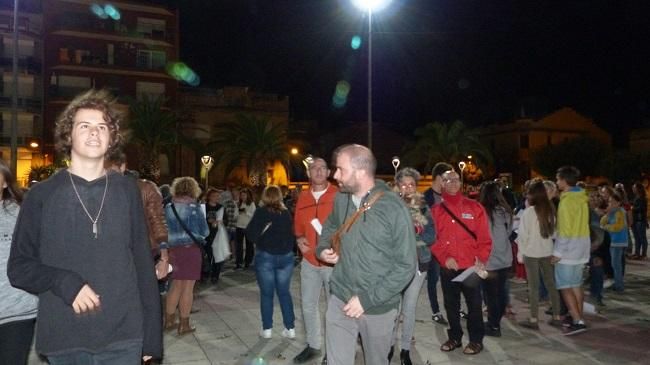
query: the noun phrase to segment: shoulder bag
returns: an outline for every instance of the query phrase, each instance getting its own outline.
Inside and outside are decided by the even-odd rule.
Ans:
[[[170,204],[173,212],[177,220],[183,229],[190,237],[195,244],[199,247],[201,251],[202,263],[202,272],[204,271],[203,268],[207,268],[211,266],[210,257],[206,251],[203,243],[191,232],[180,218],[173,202]]]
[[[447,213],[449,215],[460,224],[463,229],[475,240],[477,240],[477,237],[476,233],[469,229],[465,223],[460,219],[448,208],[444,202],[439,203],[442,207]]]
[[[332,236],[331,241],[331,247],[335,253],[340,255],[341,235],[348,232],[353,224],[354,224],[361,214],[365,212],[371,208],[371,207],[384,193],[382,190],[373,196],[359,209],[342,224]]]

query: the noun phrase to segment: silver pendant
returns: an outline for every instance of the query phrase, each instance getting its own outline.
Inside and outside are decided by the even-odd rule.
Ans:
[[[95,221],[92,226],[92,231],[95,236],[95,239],[99,238],[98,237],[97,223]]]

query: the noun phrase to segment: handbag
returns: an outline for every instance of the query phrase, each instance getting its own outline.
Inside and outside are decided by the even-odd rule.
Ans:
[[[223,223],[219,221],[218,225],[217,232],[212,243],[212,252],[214,260],[216,263],[225,261],[231,254],[228,235],[225,227]]]
[[[209,267],[211,264],[210,259],[205,249],[203,242],[199,241],[193,233],[191,232],[180,218],[173,202],[170,204],[173,212],[177,220],[183,229],[190,237],[195,244],[199,247],[201,251],[202,263],[202,268]]]
[[[371,208],[371,206],[385,193],[382,191],[373,196],[359,209],[342,224],[332,236],[331,241],[331,247],[335,253],[340,255],[341,235],[348,232],[353,224],[354,224],[361,214],[365,212]]]

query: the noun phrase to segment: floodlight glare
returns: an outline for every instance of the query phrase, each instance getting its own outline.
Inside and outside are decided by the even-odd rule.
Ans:
[[[360,9],[364,11],[368,11],[375,12],[383,9],[388,6],[391,0],[352,0],[353,5]]]

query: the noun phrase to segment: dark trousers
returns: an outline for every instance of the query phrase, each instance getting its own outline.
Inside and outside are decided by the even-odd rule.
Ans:
[[[254,249],[253,242],[248,241],[247,239],[245,240],[245,228],[236,228],[236,266],[241,267],[242,263],[247,267],[252,263],[254,254]],[[244,250],[244,240],[245,242],[245,251]],[[246,253],[244,257],[244,252]]]
[[[429,264],[429,268],[427,272],[427,286],[428,296],[431,308],[433,314],[440,312],[437,296],[437,284],[439,280],[440,272],[440,266],[436,258],[434,257]]]
[[[472,274],[461,283],[451,281],[463,271],[461,270],[452,270],[441,267],[440,276],[444,299],[444,303],[448,318],[450,328],[448,331],[449,338],[458,341],[462,339],[463,333],[460,320],[461,297],[461,293],[465,298],[468,310],[467,327],[469,334],[470,342],[482,343],[485,330],[482,317],[481,288],[481,280],[478,275]]]
[[[108,365],[140,365],[142,357],[142,342],[140,342],[112,345],[108,346],[106,349],[99,353],[92,353],[84,351],[77,351],[55,356],[48,356],[49,365],[93,365],[97,364]]]
[[[28,357],[32,341],[34,330],[35,319],[15,321],[0,325],[0,365],[22,365],[27,364]]]
[[[510,267],[489,272],[489,276],[484,282],[488,312],[488,325],[495,329],[500,327],[500,321],[504,314],[507,303],[507,296],[506,283],[508,274],[511,269]]]
[[[603,290],[604,274],[602,258],[598,257],[592,255],[590,259],[590,290],[591,296],[598,300],[602,300],[603,298],[602,294]]]

